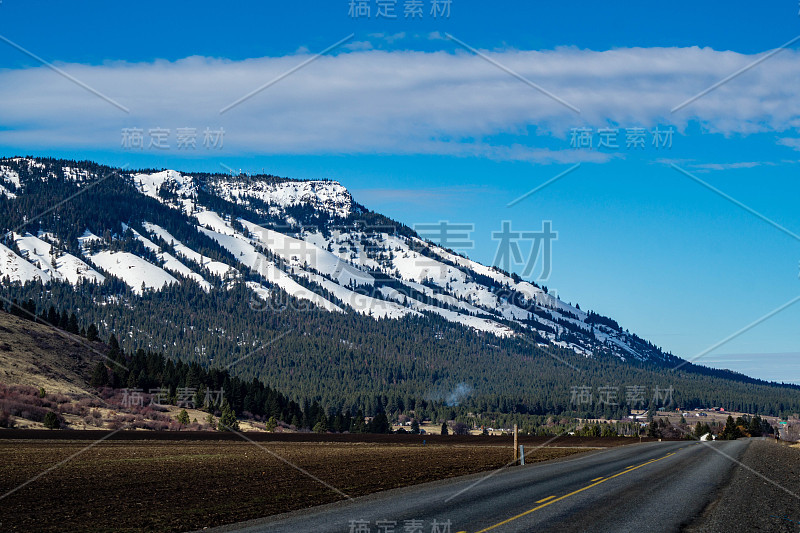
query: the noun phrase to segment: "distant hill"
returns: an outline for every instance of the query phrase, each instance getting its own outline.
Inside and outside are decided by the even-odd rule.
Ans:
[[[225,368],[245,380],[256,379],[294,399],[316,401],[333,411],[404,413],[427,401],[469,412],[618,418],[637,408],[720,407],[740,411],[775,415],[800,412],[800,387],[770,384],[738,374],[688,364],[626,329],[612,318],[565,302],[534,283],[471,260],[420,238],[413,230],[357,203],[340,183],[322,180],[301,181],[266,175],[228,175],[158,170],[127,171],[84,161],[21,157],[0,159],[0,229],[7,235],[0,242],[0,275],[3,299],[31,300],[38,315],[51,307],[76,314],[81,325],[96,324],[104,340],[113,332],[128,355],[141,348],[208,368]],[[653,393],[670,388],[669,403]],[[600,397],[603,388],[616,390],[615,397]],[[591,402],[575,393],[590,390]],[[631,387],[645,392],[631,398]]]

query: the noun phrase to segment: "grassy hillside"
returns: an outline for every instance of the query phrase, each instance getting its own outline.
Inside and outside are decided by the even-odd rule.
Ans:
[[[107,349],[104,344],[98,342],[90,343],[85,339],[48,326],[21,319],[8,313],[0,312],[0,382],[4,383],[42,387],[48,391],[69,394],[89,394],[90,387],[88,382],[93,365]]]

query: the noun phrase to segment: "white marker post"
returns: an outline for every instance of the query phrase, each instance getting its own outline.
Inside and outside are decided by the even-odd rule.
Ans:
[[[525,465],[525,460],[524,445],[520,444],[519,447],[520,461],[520,465],[523,466]]]

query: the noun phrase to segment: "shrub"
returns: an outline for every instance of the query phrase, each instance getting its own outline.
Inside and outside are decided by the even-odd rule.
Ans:
[[[169,423],[164,421],[153,421],[150,423],[153,430],[164,431],[168,429],[169,429]]]
[[[456,435],[469,435],[469,428],[465,423],[461,422],[458,422],[454,424],[453,429],[453,434]]]
[[[63,414],[72,414],[81,416],[85,414],[85,410],[84,410],[78,406],[71,403],[67,403],[65,404],[61,404],[57,407],[59,412]]]
[[[43,422],[46,428],[51,429],[59,429],[61,426],[61,424],[56,413],[52,411],[48,411],[44,417]]]
[[[14,427],[15,423],[14,417],[8,412],[4,410],[0,410],[0,427],[9,428]]]
[[[54,403],[59,404],[72,403],[72,399],[68,396],[60,393],[54,393],[52,394],[46,395],[46,399]]]

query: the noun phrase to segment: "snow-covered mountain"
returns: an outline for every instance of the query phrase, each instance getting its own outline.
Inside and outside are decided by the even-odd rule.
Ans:
[[[587,313],[549,294],[546,290],[493,267],[483,265],[421,239],[414,232],[357,204],[343,185],[332,181],[299,181],[269,176],[233,176],[222,174],[182,173],[174,170],[112,171],[143,207],[123,214],[112,205],[92,205],[103,221],[84,221],[85,227],[65,229],[52,215],[30,223],[40,213],[24,212],[7,218],[22,221],[17,227],[5,227],[6,239],[0,246],[0,277],[7,283],[32,281],[104,284],[108,278],[122,280],[136,296],[175,284],[193,284],[206,293],[228,290],[233,283],[245,283],[255,300],[267,301],[281,291],[310,306],[332,313],[356,313],[379,319],[436,316],[488,337],[521,337],[540,347],[557,346],[587,356],[610,353],[622,359],[647,360],[666,357],[659,349],[622,329],[611,319]],[[88,194],[79,202],[91,202],[89,183],[103,181],[108,175],[92,164],[29,158],[0,159],[0,208],[21,210],[27,194],[50,194],[46,186],[65,193],[72,187],[85,188]],[[158,220],[148,199],[157,201],[172,212],[169,229]]]

